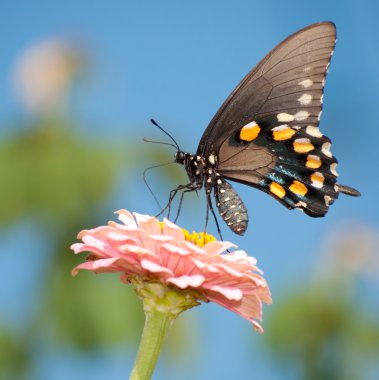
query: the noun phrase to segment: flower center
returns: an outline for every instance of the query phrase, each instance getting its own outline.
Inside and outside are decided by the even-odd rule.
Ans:
[[[184,234],[185,240],[190,242],[196,245],[201,248],[202,247],[207,244],[213,241],[216,241],[216,238],[212,235],[205,232],[198,232],[192,231],[192,233],[191,233],[187,230],[183,228],[182,229],[182,230]],[[159,222],[161,230],[162,232],[163,230],[164,222]]]
[[[216,239],[213,235],[203,232],[199,232],[199,233],[194,231],[191,233],[188,231],[184,229],[181,230],[184,232],[185,238],[186,240],[198,246],[198,247],[202,247],[210,242],[215,241],[216,241]]]

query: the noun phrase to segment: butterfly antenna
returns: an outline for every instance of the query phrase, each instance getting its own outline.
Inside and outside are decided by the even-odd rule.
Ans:
[[[146,176],[147,171],[151,170],[152,169],[165,166],[174,163],[172,162],[167,162],[169,163],[161,164],[157,165],[146,168],[143,173],[143,179],[145,184],[152,195],[159,208],[162,209],[162,207],[159,202],[157,198],[152,189],[148,183]]]
[[[154,119],[150,119],[151,123],[157,127],[171,139],[174,143],[176,148],[180,151],[179,145],[178,144],[174,138],[157,123]]]
[[[177,146],[171,143],[165,142],[156,141],[145,138],[141,139],[145,142],[159,144],[168,145],[173,147],[177,149]]]

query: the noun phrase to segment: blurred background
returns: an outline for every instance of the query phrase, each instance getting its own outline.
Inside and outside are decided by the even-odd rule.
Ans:
[[[81,259],[68,250],[79,230],[93,227],[115,218],[113,212],[121,208],[154,215],[159,210],[141,178],[144,168],[173,160],[173,148],[141,142],[143,137],[168,140],[148,119],[154,118],[175,137],[184,151],[194,152],[205,128],[220,105],[241,79],[271,48],[295,31],[316,21],[333,20],[337,25],[338,41],[327,82],[321,128],[333,141],[332,151],[339,159],[340,182],[360,189],[363,197],[356,199],[341,196],[325,218],[313,219],[295,210],[290,212],[272,198],[247,186],[234,185],[249,209],[251,222],[244,238],[231,234],[221,221],[225,237],[255,256],[269,283],[275,303],[264,308],[263,336],[253,332],[248,322],[215,305],[205,304],[182,315],[174,325],[153,379],[379,379],[379,291],[378,176],[379,32],[377,3],[352,1],[213,1],[203,2],[73,1],[2,2],[0,6],[0,379],[126,379],[133,365],[143,321],[141,306],[133,291],[120,283],[116,275],[97,276],[84,272],[72,279],[71,270]],[[173,165],[149,172],[148,179],[158,199],[164,204],[170,189],[187,180],[183,170]],[[179,222],[186,229],[202,231],[205,214],[204,198],[188,195]],[[217,233],[213,222],[208,231]]]

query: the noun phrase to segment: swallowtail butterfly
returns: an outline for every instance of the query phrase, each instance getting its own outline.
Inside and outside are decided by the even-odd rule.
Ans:
[[[334,24],[330,22],[312,24],[290,36],[277,46],[258,63],[235,88],[212,119],[201,138],[196,154],[183,153],[174,140],[178,150],[175,156],[175,162],[184,165],[189,178],[189,183],[181,186],[171,192],[169,203],[178,191],[196,191],[204,187],[206,193],[208,208],[216,216],[212,207],[211,196],[213,192],[219,213],[230,229],[237,234],[244,235],[248,225],[248,212],[242,200],[227,180],[239,182],[259,189],[272,196],[289,209],[296,208],[302,210],[311,217],[323,217],[327,212],[329,207],[341,193],[353,196],[360,196],[359,192],[353,188],[337,183],[337,160],[330,151],[331,141],[318,128],[322,110],[325,79],[336,42],[336,29]]]

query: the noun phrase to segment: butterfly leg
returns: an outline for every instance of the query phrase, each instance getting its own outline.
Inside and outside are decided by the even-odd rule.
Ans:
[[[171,204],[178,192],[182,190],[186,190],[193,191],[197,189],[197,187],[195,187],[190,183],[185,185],[180,185],[174,189],[170,191],[169,199],[167,205],[155,216],[158,217],[161,215],[168,209],[168,217],[169,219],[171,208]]]
[[[207,204],[206,217],[206,221],[204,229],[204,232],[206,232],[209,216],[209,210],[211,210],[211,212],[215,221],[216,226],[218,234],[221,240],[223,241],[223,237],[219,225],[217,218],[217,217],[213,208],[211,200],[211,197],[209,193],[207,193]]]
[[[168,218],[170,217],[171,209],[171,203],[176,195],[179,191],[182,191],[179,203],[178,208],[177,214],[175,218],[174,223],[176,222],[179,216],[183,200],[184,196],[184,193],[188,192],[197,191],[198,187],[191,184],[193,183],[182,186],[178,186],[180,187],[176,188],[173,196],[169,201],[168,206]]]
[[[168,215],[169,214],[171,205],[171,203],[175,197],[178,192],[179,191],[183,188],[187,187],[186,186],[180,185],[178,187],[170,191],[169,199],[168,202],[165,207],[161,209],[161,211],[154,217],[158,217],[161,215],[168,209],[169,209]]]
[[[189,188],[191,189],[184,190],[182,191],[179,203],[178,208],[177,214],[174,220],[174,223],[176,223],[179,217],[183,201],[185,193],[196,191],[197,193],[197,188]]]

